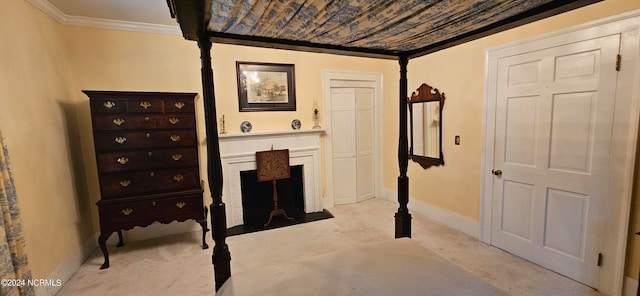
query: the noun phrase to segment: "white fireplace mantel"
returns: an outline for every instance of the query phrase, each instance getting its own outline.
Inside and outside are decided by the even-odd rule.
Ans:
[[[289,149],[290,165],[303,165],[303,172],[305,211],[307,213],[322,211],[321,196],[321,168],[320,135],[325,131],[321,129],[305,129],[307,130],[273,131],[242,133],[220,134],[219,139],[223,173],[223,201],[227,206],[227,226],[231,227],[243,224],[242,200],[241,189],[240,172],[256,169],[255,152],[276,149]]]

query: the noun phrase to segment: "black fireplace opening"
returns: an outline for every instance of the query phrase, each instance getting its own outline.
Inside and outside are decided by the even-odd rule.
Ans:
[[[274,207],[272,181],[257,182],[257,170],[240,171],[243,214],[243,220],[244,226],[250,226],[264,227],[264,224],[269,220],[269,216]],[[278,201],[278,208],[284,210],[288,217],[298,220],[305,217],[304,204],[304,192],[303,165],[290,166],[291,177],[287,179],[276,180],[276,185]],[[273,217],[271,224],[280,224],[290,222],[294,222],[280,215]]]

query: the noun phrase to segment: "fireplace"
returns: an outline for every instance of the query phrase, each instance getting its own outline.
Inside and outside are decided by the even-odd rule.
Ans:
[[[297,196],[303,200],[297,203],[302,209],[304,213],[322,212],[322,191],[320,141],[320,136],[324,131],[320,129],[313,130],[301,130],[224,134],[220,134],[220,145],[223,173],[223,201],[227,206],[227,226],[231,227],[245,224],[244,216],[246,212],[243,205],[243,175],[256,170],[256,152],[274,149],[289,149],[290,168],[299,167],[301,181],[299,186],[302,193]],[[278,180],[278,197],[286,193],[280,191],[280,185],[284,180]],[[267,184],[269,188],[266,194],[271,194],[271,184]],[[267,198],[268,201],[272,203],[272,198]],[[253,179],[256,180],[254,171]]]
[[[274,208],[271,182],[257,182],[257,170],[240,171],[243,218],[243,222],[245,226],[258,226],[263,225],[268,221],[270,212]],[[304,198],[303,169],[303,165],[291,166],[291,177],[288,179],[277,180],[278,207],[286,212],[288,217],[299,219],[305,216]],[[275,216],[274,222],[280,220],[287,219],[282,216]]]

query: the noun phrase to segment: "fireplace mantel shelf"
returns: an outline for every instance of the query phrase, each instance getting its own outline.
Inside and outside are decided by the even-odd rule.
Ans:
[[[226,139],[238,138],[251,137],[266,137],[278,135],[289,134],[311,134],[316,133],[320,134],[326,131],[323,129],[302,129],[300,130],[264,131],[253,132],[243,133],[233,133],[219,134],[219,137],[221,140]]]

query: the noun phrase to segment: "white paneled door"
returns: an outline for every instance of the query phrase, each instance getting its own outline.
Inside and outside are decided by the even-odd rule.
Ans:
[[[602,233],[602,209],[609,196],[609,166],[617,73],[615,67],[620,41],[619,34],[603,37],[502,58],[498,61],[492,215],[491,244],[535,263],[593,287],[598,288],[599,237]]]
[[[331,105],[332,167],[333,189],[335,204],[343,204],[359,202],[374,196],[374,109],[374,99],[373,88],[331,88]]]

